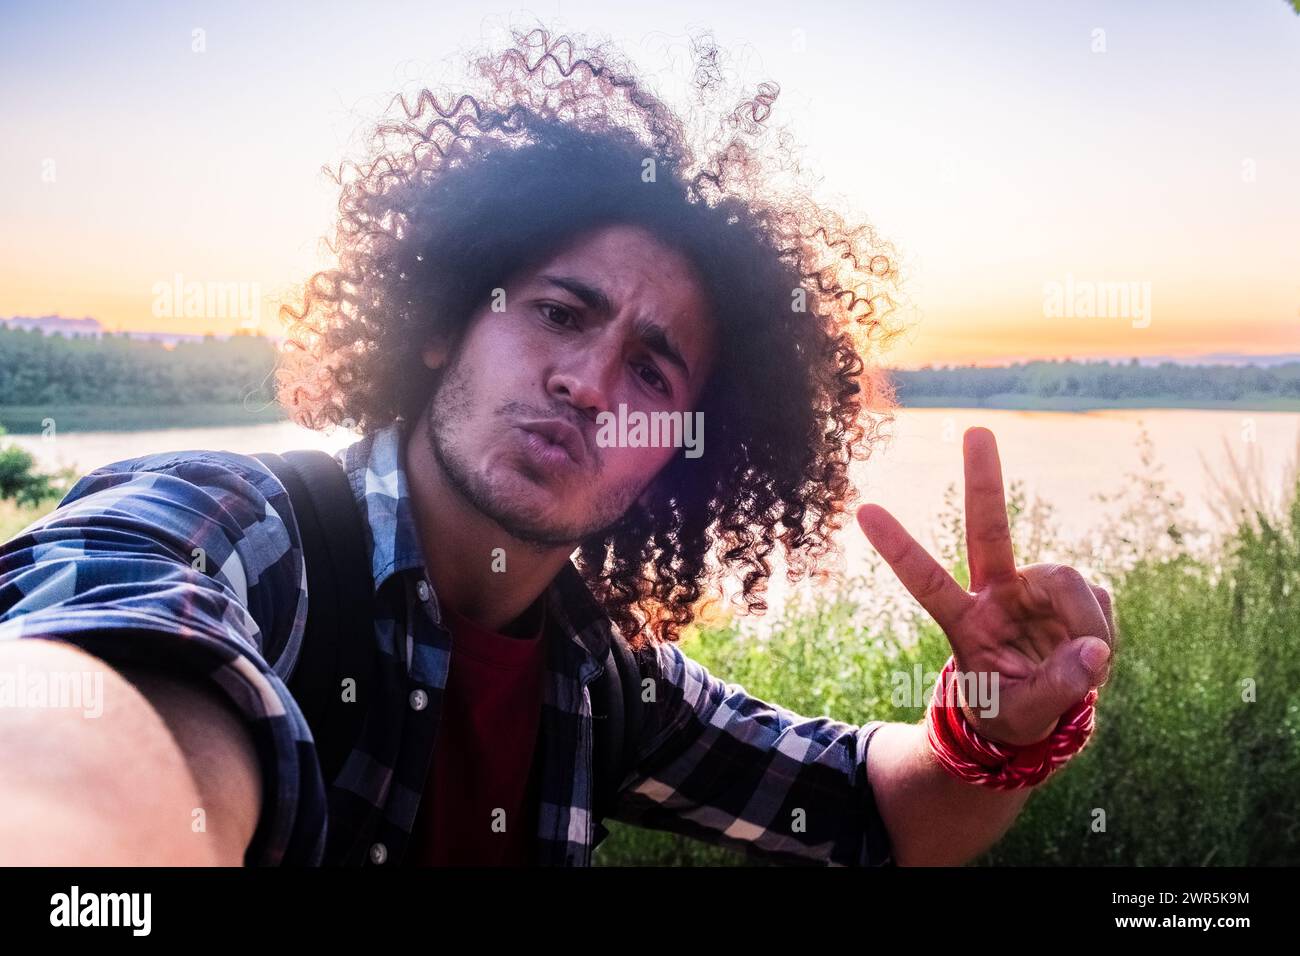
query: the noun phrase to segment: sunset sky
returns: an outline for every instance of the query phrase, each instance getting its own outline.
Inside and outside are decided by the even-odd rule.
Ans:
[[[1037,3],[903,2],[664,2],[620,6],[564,0],[522,7],[501,3],[380,3],[354,4],[5,4],[0,35],[0,223],[0,315],[92,316],[114,329],[231,332],[239,320],[152,314],[158,283],[239,282],[264,294],[261,329],[272,333],[275,299],[326,261],[318,243],[333,221],[336,191],[319,169],[347,157],[395,92],[454,83],[460,55],[535,21],[613,41],[670,94],[688,66],[688,34],[710,29],[742,83],[773,79],[783,88],[775,110],[803,145],[804,162],[822,175],[820,197],[865,216],[901,253],[906,335],[885,359],[899,365],[1080,357],[1300,352],[1300,18],[1284,0]],[[1124,283],[1150,299],[1144,315],[1051,315],[1044,302],[1053,284]],[[192,51],[195,29],[203,30],[204,51]]]

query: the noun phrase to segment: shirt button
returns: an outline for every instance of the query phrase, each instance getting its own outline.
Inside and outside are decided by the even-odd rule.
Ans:
[[[387,847],[382,843],[376,843],[371,846],[369,853],[370,859],[374,864],[381,864],[385,862],[387,858]]]
[[[428,697],[425,691],[418,689],[411,692],[409,699],[410,706],[417,711],[422,711],[427,705],[428,701]]]
[[[430,595],[430,588],[428,584],[425,580],[420,580],[417,585],[416,589],[418,598],[422,602],[428,602]]]

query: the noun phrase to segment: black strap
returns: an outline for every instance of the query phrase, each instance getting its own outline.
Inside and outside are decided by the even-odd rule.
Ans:
[[[609,833],[601,823],[615,808],[623,779],[634,767],[636,742],[642,722],[641,672],[629,647],[618,633],[614,631],[604,670],[592,686],[592,698],[594,734],[593,773],[594,782],[593,813],[597,828],[596,844]]]
[[[326,785],[334,781],[358,738],[377,685],[377,663],[373,635],[374,621],[373,578],[360,515],[344,469],[328,453],[312,450],[300,450],[278,455],[269,453],[256,455],[281,481],[290,497],[304,553],[309,601],[307,622],[299,657],[287,683],[312,732]],[[354,680],[353,693],[345,696],[344,679]]]

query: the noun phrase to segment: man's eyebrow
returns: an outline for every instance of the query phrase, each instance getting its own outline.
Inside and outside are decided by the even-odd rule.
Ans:
[[[634,324],[634,328],[644,345],[652,352],[659,355],[679,367],[685,377],[689,380],[690,376],[690,371],[680,352],[672,343],[664,327],[654,321],[645,319],[638,319]]]
[[[539,275],[540,279],[565,290],[579,299],[590,309],[607,315],[613,312],[611,303],[607,295],[602,291],[574,277],[547,275]]]
[[[689,381],[690,370],[680,352],[673,344],[665,328],[652,320],[639,319],[633,327],[647,349],[677,366]],[[544,274],[539,276],[541,280],[563,289],[573,295],[594,311],[606,315],[612,314],[613,310],[610,300],[604,292],[575,277]]]

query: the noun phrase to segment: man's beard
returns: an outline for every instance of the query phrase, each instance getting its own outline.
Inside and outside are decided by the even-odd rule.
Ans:
[[[601,537],[615,526],[643,491],[643,485],[629,483],[597,498],[591,505],[590,520],[576,524],[547,523],[530,512],[528,503],[513,496],[509,490],[495,488],[489,476],[477,472],[468,465],[456,443],[458,424],[469,420],[471,410],[479,404],[475,399],[469,377],[462,373],[458,363],[452,363],[434,390],[426,413],[426,436],[432,453],[448,482],[472,507],[501,527],[507,534],[523,543],[542,549],[573,547],[586,540]],[[504,417],[516,412],[527,418],[564,417],[521,403],[506,403],[496,413]],[[597,456],[588,458],[594,465],[593,482],[599,477],[601,466]]]

